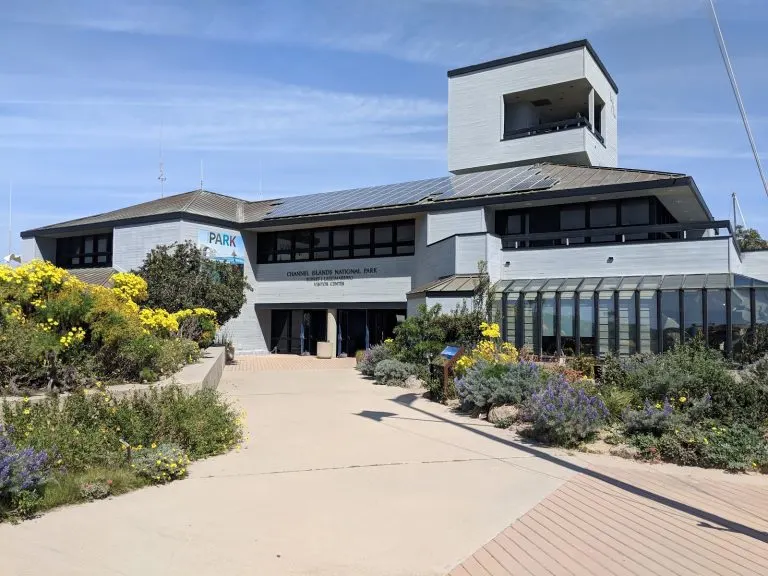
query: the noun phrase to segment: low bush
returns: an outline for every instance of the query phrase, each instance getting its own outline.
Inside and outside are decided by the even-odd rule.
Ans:
[[[463,376],[456,381],[456,391],[464,409],[475,407],[479,408],[483,411],[489,411],[493,406],[503,404],[520,404],[530,398],[532,394],[541,387],[541,381],[538,365],[528,362],[498,363],[482,359],[474,363]]]
[[[0,507],[19,516],[60,505],[97,497],[105,484],[110,485],[109,493],[119,493],[153,482],[165,482],[185,476],[189,461],[225,452],[243,440],[242,417],[215,390],[205,389],[190,394],[176,385],[115,399],[104,390],[75,392],[62,399],[53,396],[38,402],[3,403],[3,420],[7,425],[0,433]],[[132,456],[136,469],[131,469],[128,462]],[[52,471],[51,482],[44,482]]]
[[[742,365],[747,365],[752,364],[764,358],[768,355],[768,325],[759,324],[748,330],[744,337],[734,344],[733,356],[735,361]]]
[[[419,372],[416,367],[410,364],[391,359],[385,359],[376,364],[374,375],[375,380],[379,384],[391,386],[403,386],[409,376],[415,375]]]
[[[43,450],[55,455],[55,464],[71,471],[84,471],[93,467],[113,467],[125,464],[127,457],[124,442],[132,446],[150,446],[154,443],[171,442],[181,446],[194,460],[225,452],[241,441],[242,433],[239,414],[213,390],[204,389],[191,394],[176,386],[168,386],[118,399],[112,398],[106,391],[87,393],[83,391],[69,395],[62,401],[54,397],[35,403],[29,402],[3,405],[3,419],[8,426],[6,433],[16,445]]]
[[[80,494],[83,499],[88,500],[94,500],[107,498],[111,494],[112,480],[108,480],[98,479],[99,480],[88,481],[81,484],[80,489]]]
[[[679,346],[660,355],[642,355],[626,358],[607,357],[603,367],[602,385],[606,388],[615,388],[633,391],[639,399],[648,399],[654,402],[663,402],[665,398],[709,398],[706,413],[701,415],[726,423],[741,421],[757,423],[764,419],[768,409],[761,391],[744,379],[734,378],[729,371],[725,360],[719,351],[710,349],[699,339]]]
[[[378,363],[384,360],[388,360],[393,358],[393,354],[390,346],[386,344],[379,344],[381,345],[376,345],[363,352],[362,359],[358,361],[357,368],[364,375],[370,377],[374,376],[375,369]]]
[[[594,356],[581,354],[583,355],[568,357],[566,359],[566,365],[571,369],[581,373],[588,378],[594,379],[596,376],[596,360]]]
[[[656,403],[655,405],[648,400],[646,400],[643,408],[638,410],[626,408],[622,415],[622,420],[627,434],[633,434],[650,433],[658,436],[668,431],[673,429],[681,423],[680,415],[675,413],[673,406],[666,398],[663,403]]]
[[[606,422],[609,413],[602,400],[596,396],[590,396],[581,388],[574,387],[562,378],[550,380],[544,389],[533,394],[525,409],[524,415],[532,424],[531,433],[535,438],[559,445],[572,446],[593,436]]]
[[[697,466],[708,468],[718,468],[736,471],[756,470],[768,473],[768,443],[762,433],[754,428],[744,424],[736,424],[726,427],[701,423],[697,425],[682,425],[675,429],[665,432],[659,437],[649,434],[640,434],[630,438],[630,442],[639,449],[640,457],[666,461],[682,465]]]
[[[140,476],[153,483],[161,484],[182,478],[187,474],[187,467],[190,462],[189,456],[177,445],[170,443],[165,443],[153,448],[152,447],[135,452],[131,465],[132,469]]]

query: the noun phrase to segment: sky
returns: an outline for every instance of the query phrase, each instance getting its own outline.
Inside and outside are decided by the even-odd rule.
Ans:
[[[202,163],[205,189],[248,199],[273,198],[446,175],[447,70],[576,39],[589,38],[619,87],[619,166],[677,172],[693,176],[716,218],[729,218],[731,192],[737,192],[748,225],[768,233],[768,205],[720,55],[705,0],[128,0],[0,0],[0,239],[8,237],[7,182],[13,184],[13,243],[19,252],[21,230],[109,210],[159,197],[161,142],[167,194],[199,189]],[[726,41],[763,162],[768,163],[768,0],[719,0],[717,4]]]

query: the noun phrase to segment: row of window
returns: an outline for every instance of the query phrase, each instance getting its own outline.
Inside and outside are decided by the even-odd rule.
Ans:
[[[415,251],[415,221],[398,221],[396,222],[355,225],[340,227],[259,233],[257,240],[257,260],[259,264],[279,262],[307,261],[413,255]]]
[[[502,236],[575,231],[580,230],[596,230],[621,226],[634,226],[675,223],[674,219],[660,201],[654,197],[608,201],[604,201],[567,205],[538,207],[521,210],[498,211],[496,215],[496,233]],[[568,244],[613,242],[621,240],[614,234],[594,234],[587,238],[575,236],[569,239]],[[524,246],[550,246],[565,243],[560,239],[523,241]],[[626,235],[625,241],[634,241],[652,239],[647,232]]]
[[[567,355],[584,354],[603,355],[607,353],[626,355],[651,352],[658,353],[697,336],[703,336],[710,346],[728,355],[737,350],[746,334],[754,325],[768,325],[768,288],[734,288],[726,289],[640,291],[603,291],[595,293],[513,293],[506,295],[503,320],[506,340],[519,347],[528,346],[538,354],[555,355],[562,353]]]
[[[56,263],[58,267],[69,268],[105,267],[112,266],[112,233],[89,235],[56,239]]]

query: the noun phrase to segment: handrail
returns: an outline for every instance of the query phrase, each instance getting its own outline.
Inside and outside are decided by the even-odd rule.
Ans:
[[[525,248],[529,242],[553,240],[566,241],[561,245],[568,245],[569,240],[611,236],[622,236],[621,242],[625,241],[624,236],[636,234],[658,234],[682,232],[685,236],[689,232],[694,232],[710,230],[714,230],[716,236],[720,236],[720,229],[727,229],[732,238],[733,233],[730,221],[726,220],[710,221],[654,225],[640,225],[597,228],[551,232],[508,235],[502,236],[502,245],[503,249],[516,248]]]
[[[505,130],[503,136],[503,140],[508,140],[541,134],[585,127],[589,129],[600,141],[604,143],[604,139],[600,133],[595,131],[592,125],[587,118],[582,116],[533,126],[509,130]]]

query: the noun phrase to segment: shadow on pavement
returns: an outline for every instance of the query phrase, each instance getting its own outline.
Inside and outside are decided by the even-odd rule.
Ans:
[[[490,440],[512,447],[575,472],[586,475],[633,494],[653,501],[698,518],[701,526],[711,528],[724,529],[750,537],[764,543],[768,543],[768,533],[750,527],[695,507],[630,484],[594,470],[572,463],[527,444],[502,438],[484,431],[474,426],[454,421],[444,417],[413,406],[414,402],[422,396],[414,393],[407,393],[391,400],[397,403],[406,406],[410,409],[446,423],[466,430],[484,437]],[[396,414],[385,412],[364,412],[359,414],[381,422],[382,417],[397,416]],[[718,525],[723,528],[718,528],[710,524]]]

